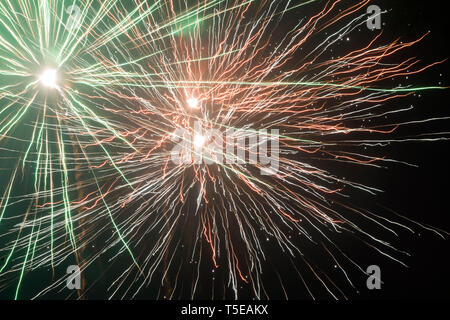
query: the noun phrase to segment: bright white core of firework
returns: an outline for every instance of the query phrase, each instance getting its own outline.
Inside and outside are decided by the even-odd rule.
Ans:
[[[199,103],[198,99],[194,98],[189,98],[187,101],[187,103],[189,107],[194,109],[198,108],[199,104]]]
[[[194,142],[193,140],[195,146],[197,147],[201,147],[205,144],[206,140],[205,136],[199,135],[195,135],[194,140]]]
[[[45,69],[39,78],[40,82],[46,87],[51,88],[57,88],[57,70],[55,69]]]

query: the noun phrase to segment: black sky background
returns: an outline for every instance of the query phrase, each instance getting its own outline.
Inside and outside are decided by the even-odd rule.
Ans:
[[[419,168],[396,166],[378,173],[380,178],[372,177],[382,183],[385,193],[377,197],[378,202],[409,218],[448,230],[450,225],[449,184],[450,171],[449,166],[449,142],[433,142],[431,143],[406,143],[393,145],[385,152],[395,159],[405,159],[419,166]],[[361,292],[360,298],[422,298],[426,299],[443,298],[450,299],[449,260],[449,243],[427,232],[419,232],[420,236],[407,237],[401,240],[406,246],[414,248],[409,263],[410,269],[396,270],[387,268],[382,276],[384,283],[382,290]],[[398,36],[407,41],[431,31],[424,41],[413,48],[412,53],[423,61],[429,62],[438,61],[450,57],[448,41],[449,26],[449,13],[444,1],[397,1],[375,1],[382,9],[390,10],[383,18],[385,36],[394,38]],[[437,92],[428,92],[411,98],[411,104],[415,105],[414,115],[416,119],[450,115],[449,90]],[[447,62],[413,79],[414,85],[449,85],[449,63]],[[438,121],[418,128],[428,132],[440,132],[449,131],[449,121]],[[417,127],[410,130],[417,132]]]

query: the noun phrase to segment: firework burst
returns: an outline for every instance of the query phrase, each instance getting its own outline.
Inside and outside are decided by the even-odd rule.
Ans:
[[[25,270],[64,265],[73,254],[84,275],[96,261],[112,261],[117,268],[108,289],[108,297],[134,298],[154,283],[160,288],[146,296],[161,298],[195,297],[267,298],[273,294],[266,284],[268,277],[278,277],[282,295],[290,296],[282,272],[290,272],[310,297],[317,297],[310,284],[314,280],[332,298],[347,298],[345,294],[311,254],[311,249],[324,253],[352,288],[346,265],[366,272],[351,256],[350,249],[339,244],[349,234],[371,250],[404,265],[403,252],[377,234],[376,229],[396,235],[398,229],[410,230],[413,222],[403,219],[394,220],[352,205],[349,197],[362,193],[377,194],[378,188],[340,177],[336,165],[380,167],[396,161],[377,151],[380,144],[392,142],[391,134],[400,127],[430,120],[388,123],[387,116],[411,110],[392,106],[394,100],[425,90],[443,90],[439,87],[385,87],[389,79],[417,74],[441,62],[425,65],[412,58],[398,60],[398,53],[422,41],[382,43],[382,33],[373,34],[358,49],[334,54],[334,50],[366,24],[368,0],[347,4],[337,1],[324,2],[314,15],[286,23],[289,14],[316,1],[171,1],[135,2],[132,9],[107,0],[96,7],[89,0],[82,11],[78,28],[61,29],[64,7],[52,6],[45,1],[33,7],[27,0],[10,12],[14,5],[2,5],[3,25],[25,16],[26,20],[9,30],[13,40],[1,38],[6,61],[1,99],[7,100],[8,109],[16,105],[21,112],[4,113],[1,125],[2,140],[21,140],[28,149],[16,151],[21,157],[5,188],[1,215],[27,205],[25,213],[5,220],[15,224],[2,237],[7,258],[1,270],[10,275],[20,275],[16,296]],[[34,177],[34,191],[13,197],[19,173]],[[41,57],[47,57],[51,43],[57,43],[54,63],[30,73],[27,61],[43,67]],[[18,137],[13,129],[31,112],[31,137]],[[38,297],[66,284],[63,277],[37,293]],[[422,226],[443,237],[447,233]],[[417,141],[428,141],[435,136],[421,136]],[[205,285],[202,277],[212,282]]]

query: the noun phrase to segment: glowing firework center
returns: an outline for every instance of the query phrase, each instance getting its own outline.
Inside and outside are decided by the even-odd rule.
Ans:
[[[39,76],[39,81],[44,87],[52,89],[59,89],[58,82],[57,70],[52,68],[46,68]]]
[[[276,174],[279,166],[279,137],[278,130],[271,130],[269,134],[266,130],[252,131],[246,130],[228,129],[224,132],[217,129],[204,130],[204,127],[201,122],[196,122],[193,128],[178,128],[172,135],[172,139],[176,144],[172,150],[171,157],[173,162],[177,165],[207,164],[230,165],[254,165],[260,168],[261,174],[266,175]]]

